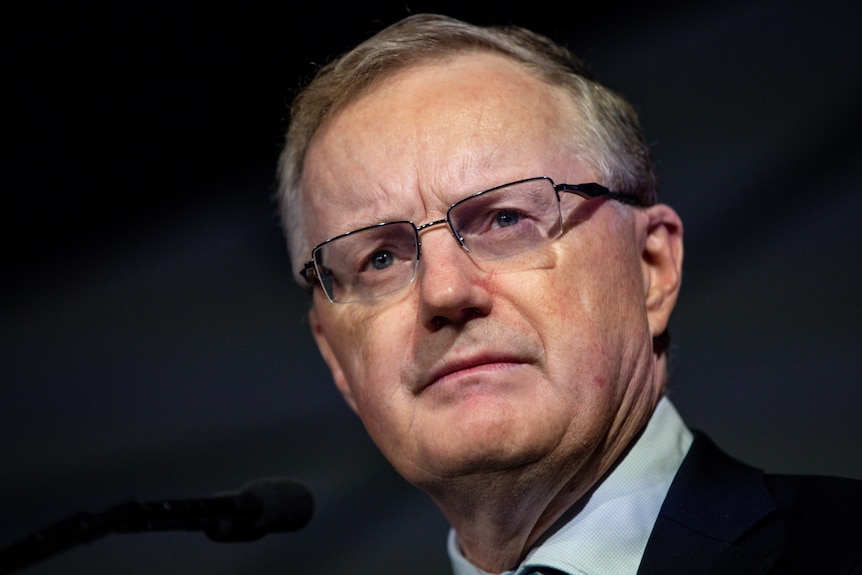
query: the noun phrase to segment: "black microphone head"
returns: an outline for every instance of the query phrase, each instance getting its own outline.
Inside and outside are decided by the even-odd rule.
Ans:
[[[256,540],[271,532],[281,532],[298,530],[303,527],[310,521],[314,508],[312,493],[303,485],[286,478],[272,477],[254,480],[245,485],[237,495],[245,500],[249,506],[259,509],[250,517],[240,517],[220,520],[213,528],[207,530],[206,534],[211,540],[221,542],[239,542]]]

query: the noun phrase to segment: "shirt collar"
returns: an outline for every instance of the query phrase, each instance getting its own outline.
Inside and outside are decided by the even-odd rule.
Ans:
[[[660,401],[644,431],[618,465],[587,495],[588,501],[579,501],[580,510],[546,540],[530,551],[521,566],[516,571],[507,571],[504,575],[527,572],[527,567],[551,567],[575,575],[635,575],[652,528],[671,483],[692,442],[692,435],[670,401],[665,396]],[[450,530],[447,548],[455,575],[492,575],[471,564],[461,553],[455,532]]]

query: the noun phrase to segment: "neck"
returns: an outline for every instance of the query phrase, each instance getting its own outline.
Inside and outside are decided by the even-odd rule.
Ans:
[[[528,552],[559,518],[589,491],[601,476],[600,466],[590,462],[582,462],[578,465],[557,465],[552,470],[530,468],[462,477],[448,483],[446,488],[431,494],[457,534],[460,547],[465,557],[478,567],[492,573],[513,569],[522,561]],[[577,473],[572,472],[573,467],[577,468]]]
[[[588,459],[577,461],[556,459],[518,468],[451,478],[438,489],[426,489],[444,514],[457,535],[457,540],[462,553],[473,565],[491,573],[498,573],[516,568],[534,546],[551,533],[555,524],[567,515],[577,512],[579,502],[613,469],[644,430],[663,392],[664,356],[659,357],[659,384],[642,398],[648,406],[645,410],[632,410],[630,405],[624,407],[618,425],[592,453]]]

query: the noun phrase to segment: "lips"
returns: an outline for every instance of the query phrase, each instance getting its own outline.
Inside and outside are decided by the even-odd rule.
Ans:
[[[443,381],[470,374],[488,373],[493,371],[509,369],[515,366],[526,363],[523,358],[506,355],[482,353],[455,359],[441,361],[439,367],[432,370],[430,376],[424,379],[417,392],[421,392],[427,388]]]

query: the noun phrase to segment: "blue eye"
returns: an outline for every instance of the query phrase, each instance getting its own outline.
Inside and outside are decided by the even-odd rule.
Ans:
[[[370,261],[370,266],[377,270],[381,270],[393,265],[395,259],[392,253],[387,251],[379,251],[372,254]]]
[[[500,227],[506,227],[514,225],[520,222],[521,218],[521,214],[517,211],[513,210],[500,210],[495,216],[495,224]]]

